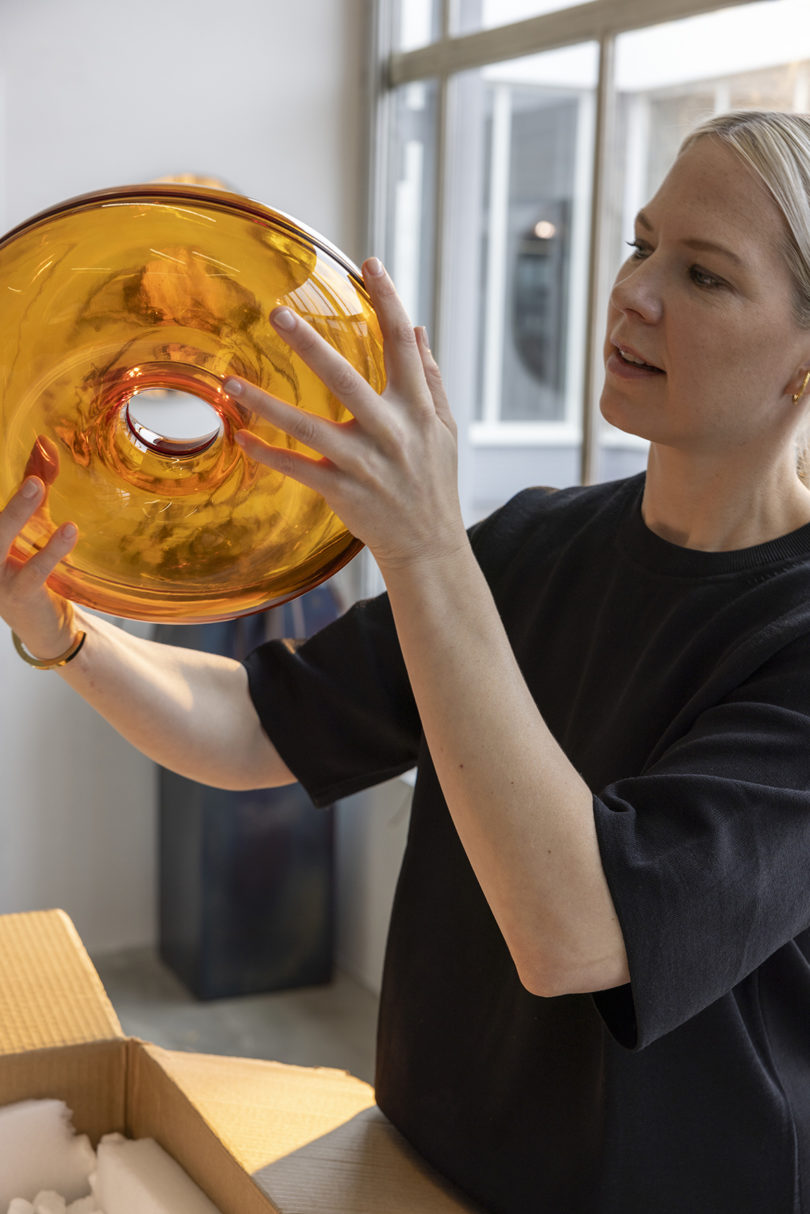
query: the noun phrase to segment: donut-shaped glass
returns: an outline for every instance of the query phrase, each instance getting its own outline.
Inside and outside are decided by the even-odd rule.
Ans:
[[[233,436],[246,427],[275,445],[308,450],[227,396],[222,385],[229,375],[238,375],[282,400],[338,422],[350,418],[345,408],[276,335],[267,316],[281,302],[305,319],[379,391],[384,385],[382,343],[377,322],[358,269],[324,239],[286,215],[229,192],[173,183],[120,187],[68,200],[26,221],[0,241],[0,505],[5,505],[27,472],[42,476],[48,487],[46,500],[20,536],[12,555],[23,561],[44,545],[54,528],[71,519],[80,528],[77,545],[48,583],[66,598],[115,616],[163,622],[206,622],[236,617],[291,599],[331,576],[362,547],[317,493],[246,458]],[[191,436],[174,434],[159,418],[180,395],[193,398],[208,420]],[[149,400],[148,424],[138,408]]]

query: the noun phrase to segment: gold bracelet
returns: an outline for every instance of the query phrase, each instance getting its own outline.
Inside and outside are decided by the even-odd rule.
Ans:
[[[68,649],[61,655],[52,659],[39,660],[27,652],[16,632],[12,631],[12,637],[15,649],[19,655],[26,663],[39,670],[46,670],[64,666],[74,658],[80,651],[86,638],[86,633],[82,631],[73,639]]]

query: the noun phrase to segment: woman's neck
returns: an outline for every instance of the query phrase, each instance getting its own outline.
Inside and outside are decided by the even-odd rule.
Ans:
[[[810,490],[800,481],[791,461],[751,468],[736,466],[728,460],[699,462],[670,448],[663,449],[654,445],[650,449],[642,508],[643,518],[649,529],[662,538],[680,546],[707,551],[729,551],[754,546],[787,534],[810,521]]]

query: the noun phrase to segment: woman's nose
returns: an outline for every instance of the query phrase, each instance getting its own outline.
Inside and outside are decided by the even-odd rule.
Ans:
[[[651,257],[647,256],[643,260],[637,261],[631,259],[622,266],[617,276],[612,289],[610,299],[611,306],[620,312],[627,314],[632,313],[646,323],[654,323],[661,318],[663,305],[658,272],[656,268],[651,262]]]

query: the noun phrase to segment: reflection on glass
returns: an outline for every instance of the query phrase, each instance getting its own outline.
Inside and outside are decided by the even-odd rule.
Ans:
[[[614,148],[608,159],[614,173],[606,194],[611,201],[606,244],[611,256],[611,275],[627,255],[626,241],[632,239],[634,217],[656,191],[684,136],[698,123],[713,114],[739,108],[755,108],[806,111],[810,106],[810,24],[805,0],[770,0],[627,33],[616,40],[617,117]],[[599,479],[608,479],[643,468],[647,445],[622,434],[602,422]]]
[[[268,322],[269,310],[280,301],[302,315],[378,389],[385,383],[378,325],[357,270],[327,243],[289,218],[236,195],[189,186],[153,184],[113,190],[69,201],[33,218],[0,241],[0,292],[4,308],[0,342],[0,506],[7,501],[27,471],[37,471],[48,481],[48,499],[25,529],[14,554],[24,559],[43,546],[54,527],[73,519],[80,529],[79,543],[51,579],[55,591],[115,616],[172,622],[217,620],[244,614],[303,593],[344,564],[360,547],[318,494],[246,458],[234,440],[244,426],[274,444],[307,451],[223,391],[228,375],[239,375],[286,401],[338,421],[349,417],[345,409],[278,337]],[[174,431],[177,406],[198,404],[193,430]]]

